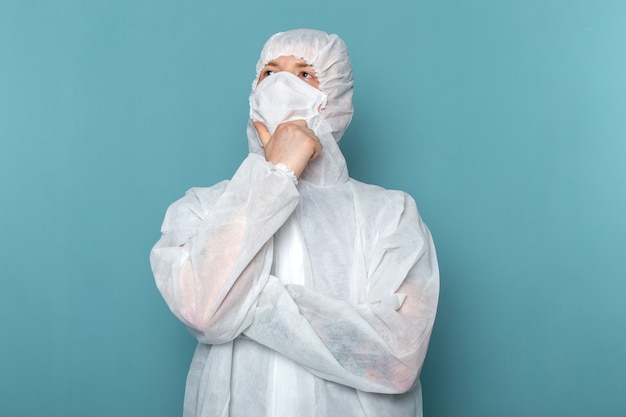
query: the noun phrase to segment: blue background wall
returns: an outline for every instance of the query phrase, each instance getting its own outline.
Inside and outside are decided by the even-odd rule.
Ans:
[[[147,257],[167,206],[191,186],[208,185],[231,176],[246,152],[247,98],[258,52],[267,37],[278,30],[309,26],[340,34],[350,48],[356,75],[355,119],[342,143],[354,178],[411,192],[434,235],[440,256],[442,287],[439,314],[423,376],[426,416],[626,416],[626,259],[626,75],[626,1],[466,1],[462,0],[369,2],[342,0],[318,0],[310,3],[241,1],[225,2],[157,0],[43,1],[0,0],[0,251],[2,262],[0,289],[0,416],[180,416],[185,375],[194,341],[169,312],[153,284]]]

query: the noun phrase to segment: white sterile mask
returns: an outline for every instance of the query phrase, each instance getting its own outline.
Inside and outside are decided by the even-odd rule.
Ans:
[[[281,71],[268,76],[260,82],[250,96],[250,118],[254,121],[258,121],[264,123],[271,135],[280,123],[296,120],[305,120],[310,128],[312,128],[311,122],[326,104],[327,96],[319,90],[287,71]]]

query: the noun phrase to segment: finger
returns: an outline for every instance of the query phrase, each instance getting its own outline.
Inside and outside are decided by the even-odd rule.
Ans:
[[[291,123],[301,127],[307,128],[307,122],[305,120],[299,119],[298,120],[294,120],[289,123]]]
[[[313,156],[312,154],[311,159],[315,159],[321,152],[323,148],[323,146],[319,140],[318,140],[314,150]]]
[[[261,122],[254,121],[253,124],[256,130],[260,140],[263,147],[265,147],[271,138],[271,135],[265,125]]]

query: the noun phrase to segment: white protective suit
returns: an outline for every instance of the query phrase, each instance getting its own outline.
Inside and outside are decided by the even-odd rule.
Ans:
[[[345,161],[337,143],[352,118],[352,69],[344,42],[336,36],[313,30],[296,30],[276,34],[266,43],[257,66],[257,78],[265,63],[282,55],[303,58],[315,68],[320,88],[329,98],[314,125],[323,146],[322,153],[307,166],[297,184],[289,174],[266,161],[256,131],[250,122],[247,128],[250,152],[230,181],[223,181],[209,188],[193,188],[169,207],[162,228],[162,236],[151,252],[151,262],[157,286],[173,313],[188,327],[199,342],[188,374],[184,407],[184,416],[306,417],[341,416],[393,417],[422,415],[419,375],[427,350],[437,306],[439,286],[438,266],[431,236],[411,197],[401,191],[390,191],[349,178]]]

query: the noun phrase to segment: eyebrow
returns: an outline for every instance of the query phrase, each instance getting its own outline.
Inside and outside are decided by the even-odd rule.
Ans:
[[[310,68],[314,69],[312,65],[305,62],[301,63],[297,63],[296,66],[300,68]],[[274,61],[270,61],[264,66],[278,66],[278,64]]]

